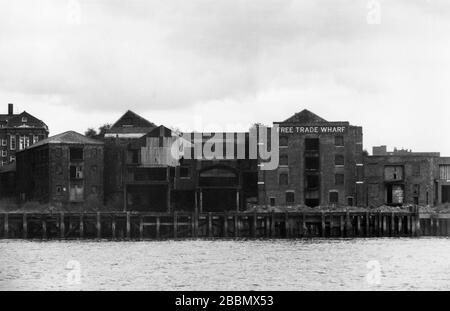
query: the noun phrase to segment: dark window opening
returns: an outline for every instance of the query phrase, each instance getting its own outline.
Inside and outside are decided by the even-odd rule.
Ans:
[[[83,148],[70,148],[70,160],[73,161],[83,160]]]
[[[335,185],[343,185],[344,183],[344,174],[335,174]]]
[[[286,173],[281,173],[279,176],[279,184],[282,185],[288,185],[288,174]]]
[[[284,154],[282,155],[280,155],[279,164],[280,165],[282,165],[287,166],[288,164],[288,155]]]
[[[344,156],[342,155],[335,155],[335,165],[338,166],[344,166]]]
[[[128,157],[129,162],[127,163],[134,164],[139,164],[139,150],[135,149],[137,150],[130,150],[129,149],[128,154],[129,159]]]
[[[180,178],[188,178],[190,175],[189,171],[189,167],[185,166],[181,166],[180,169]]]
[[[295,196],[294,192],[290,191],[288,192],[286,192],[286,202],[287,204],[292,203],[296,202],[295,201]]]
[[[306,157],[305,160],[305,169],[308,170],[319,170],[320,165],[320,161],[319,157]]]
[[[315,207],[319,206],[320,202],[320,200],[318,199],[305,199],[305,205],[307,205],[309,207]]]
[[[450,185],[443,185],[441,191],[442,189],[442,203],[450,203]]]
[[[82,179],[83,177],[83,170],[82,166],[79,166],[74,165],[70,166],[70,179]]]
[[[342,136],[335,136],[335,146],[344,146],[344,137]]]
[[[318,138],[306,138],[305,141],[305,150],[308,151],[319,151],[320,143]]]
[[[404,185],[400,184],[390,184],[392,185],[387,185],[386,189],[387,191],[387,204],[392,205],[402,205],[404,202]]]
[[[352,197],[348,197],[347,200],[347,205],[349,206],[353,206],[354,204],[354,198]]]
[[[280,136],[279,139],[279,146],[282,147],[287,147],[288,145],[288,137],[286,136]]]
[[[135,181],[149,181],[153,180],[158,181],[163,181],[167,179],[167,173],[166,168],[143,168],[139,169],[134,170],[134,177]]]
[[[307,175],[306,178],[306,188],[309,189],[315,189],[319,188],[320,185],[319,180],[319,176],[317,175]]]
[[[272,197],[268,200],[270,200],[270,206],[275,206],[276,202],[275,203],[275,199],[276,198]]]
[[[335,204],[339,202],[339,193],[336,191],[333,191],[329,192],[329,201],[331,204]]]

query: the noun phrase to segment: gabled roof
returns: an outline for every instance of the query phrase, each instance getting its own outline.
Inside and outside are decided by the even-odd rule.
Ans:
[[[81,134],[74,131],[68,131],[63,133],[52,136],[46,139],[42,140],[35,144],[30,146],[26,150],[37,147],[49,144],[69,144],[92,145],[103,145],[103,142],[87,137]]]
[[[49,130],[47,126],[42,120],[38,119],[27,112],[23,111],[22,113],[9,115],[10,114],[0,114],[0,123],[4,123],[6,127],[22,127],[39,128],[43,128],[47,130]],[[26,122],[23,122],[23,118],[27,118]]]
[[[284,121],[286,123],[301,123],[305,124],[316,123],[320,123],[327,122],[326,120],[313,113],[306,109],[302,110],[302,111],[295,114],[289,118]]]
[[[172,135],[172,130],[162,125],[160,126],[159,126],[150,131],[149,133],[144,136],[148,137],[171,137]]]
[[[130,110],[128,110],[125,114],[120,117],[107,132],[110,133],[128,133],[132,131],[140,131],[144,128],[144,132],[148,132],[152,129],[156,127],[156,125],[142,117]]]

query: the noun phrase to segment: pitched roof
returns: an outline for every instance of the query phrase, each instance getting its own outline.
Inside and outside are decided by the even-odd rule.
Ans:
[[[81,134],[74,131],[66,131],[68,132],[61,133],[50,137],[46,139],[42,140],[35,144],[30,146],[26,150],[48,144],[72,144],[95,145],[102,145],[103,142],[93,139],[87,137]]]
[[[9,115],[11,114],[0,114],[0,123],[2,123],[6,125],[6,127],[22,127],[43,128],[47,130],[48,130],[48,128],[46,124],[41,120],[37,118],[25,111],[21,112],[23,113]],[[23,118],[25,118],[28,120],[25,122],[23,122]]]
[[[284,121],[284,122],[289,123],[301,123],[305,124],[314,123],[318,123],[327,122],[326,120],[313,113],[306,109],[302,110],[302,111],[295,114],[289,118]]]
[[[142,117],[130,110],[128,110],[125,114],[120,117],[107,132],[112,133],[127,131],[129,132],[129,130],[123,130],[132,128],[137,129],[143,129],[141,128],[147,129],[151,128],[152,129],[156,127],[156,125]]]

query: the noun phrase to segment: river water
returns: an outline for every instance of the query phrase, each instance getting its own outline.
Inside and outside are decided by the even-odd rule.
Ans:
[[[324,239],[302,240],[199,240],[134,242],[82,241],[45,241],[0,240],[0,290],[234,290],[450,290],[450,239],[444,238],[393,239],[382,238],[378,239]]]

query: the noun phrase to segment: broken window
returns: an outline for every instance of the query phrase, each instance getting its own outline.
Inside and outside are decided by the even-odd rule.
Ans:
[[[83,167],[79,165],[71,165],[70,168],[70,178],[73,179],[82,179],[83,177]]]
[[[30,145],[30,140],[28,136],[20,136],[19,139],[19,150],[22,150],[26,148]]]
[[[441,190],[442,199],[442,203],[450,203],[450,185],[442,185]]]
[[[288,174],[286,173],[280,173],[279,178],[279,185],[288,185]]]
[[[388,181],[403,180],[403,167],[401,166],[385,166],[385,180]]]
[[[335,185],[343,185],[344,183],[344,174],[335,174]]]
[[[275,206],[275,204],[276,202],[274,197],[270,197],[269,202],[270,200],[270,206]]]
[[[295,195],[293,191],[287,191],[286,194],[286,202],[287,204],[294,203],[295,201]]]
[[[309,189],[315,189],[319,188],[320,184],[319,183],[319,176],[317,175],[307,175],[306,178],[306,188]]]
[[[347,197],[347,205],[349,206],[353,206],[354,204],[354,198],[352,197]]]
[[[337,154],[339,155],[335,155],[335,165],[338,166],[344,166],[345,163],[343,162],[345,162],[344,157],[343,155]]]
[[[335,146],[344,146],[344,137],[342,136],[335,136]]]
[[[320,146],[318,138],[306,138],[305,141],[305,151],[319,151],[319,146]]]
[[[10,150],[15,150],[16,148],[16,137],[15,135],[11,135],[10,138]]]
[[[70,148],[70,161],[78,161],[83,160],[83,148]]]
[[[399,205],[403,204],[404,200],[404,185],[402,184],[389,184],[391,185],[387,185],[387,204],[395,205]]]
[[[319,157],[305,157],[305,169],[308,170],[319,170],[320,165],[320,161]]]
[[[330,191],[329,194],[329,203],[331,204],[335,204],[339,202],[339,193],[336,191]]]

